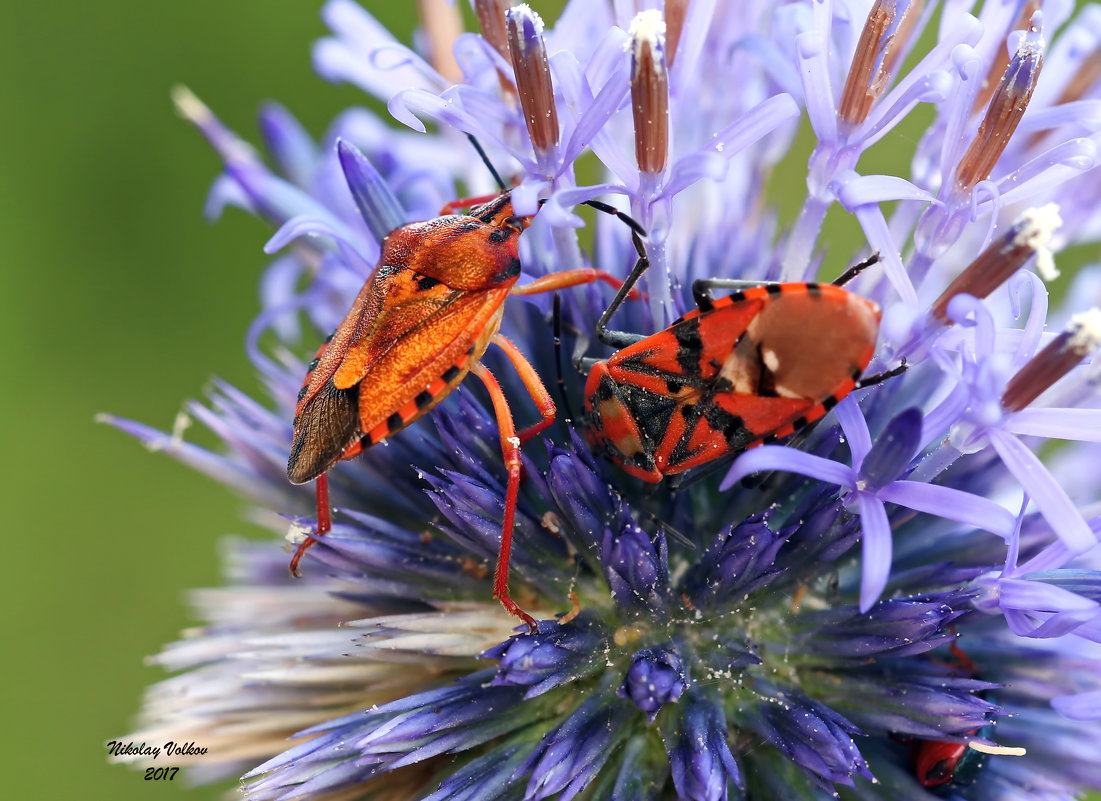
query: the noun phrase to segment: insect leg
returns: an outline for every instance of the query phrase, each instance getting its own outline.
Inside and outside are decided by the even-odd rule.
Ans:
[[[299,576],[298,565],[306,550],[316,543],[317,539],[328,533],[331,529],[331,513],[328,488],[327,473],[323,473],[315,479],[317,507],[317,531],[299,544],[290,562],[289,569],[293,576]]]
[[[840,276],[831,283],[837,286],[843,286],[848,283],[869,267],[879,262],[881,259],[879,252],[875,252],[865,259],[849,268]]]
[[[490,340],[502,349],[513,365],[542,415],[542,420],[518,432],[521,446],[551,425],[555,421],[556,411],[555,404],[534,368],[510,340],[498,333]]]
[[[701,278],[694,281],[692,285],[693,300],[701,311],[707,311],[712,308],[714,299],[711,290],[718,289],[741,291],[778,282],[773,282],[746,280],[742,279]]]
[[[633,287],[650,265],[641,237],[637,231],[633,231],[632,239],[637,255],[637,260],[631,271],[623,282],[614,298],[599,318],[596,327],[596,333],[601,342],[612,347],[619,348],[626,347],[644,339],[642,335],[608,329],[606,325],[627,297],[634,299],[641,296]]]
[[[490,395],[498,422],[503,459],[508,473],[508,479],[499,551],[494,580],[494,595],[508,612],[523,620],[533,632],[538,629],[535,619],[522,610],[509,595],[508,582],[512,535],[521,473],[520,440],[516,435],[509,405],[495,377],[480,363],[476,363],[470,371],[480,378]]]
[[[856,384],[854,389],[860,389],[880,383],[888,379],[899,375],[907,371],[909,366],[904,358],[899,365],[889,370],[870,376],[860,379]]]
[[[610,205],[596,200],[582,201],[582,204],[602,212],[616,217],[627,225],[634,233],[641,237],[646,237],[648,232],[635,220],[630,216]]]
[[[581,268],[550,273],[535,279],[527,284],[513,286],[511,294],[522,295],[537,294],[574,286],[602,281],[621,291],[625,282],[606,272],[592,268]],[[628,295],[634,300],[641,296],[636,290]]]

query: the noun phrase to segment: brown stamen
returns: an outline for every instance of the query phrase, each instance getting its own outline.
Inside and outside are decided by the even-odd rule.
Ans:
[[[852,125],[858,125],[866,119],[874,103],[887,87],[893,66],[923,5],[921,1],[906,4],[896,25],[896,17],[898,13],[898,0],[876,0],[869,13],[853,56],[839,106],[839,116]]]
[[[427,37],[431,54],[431,62],[436,71],[451,83],[459,83],[463,77],[462,72],[455,59],[453,51],[455,40],[463,31],[462,21],[457,6],[444,0],[417,0],[420,21]]]
[[[893,41],[887,48],[883,60],[882,71],[888,75],[894,74],[895,69],[905,50],[904,44],[910,41],[914,28],[921,17],[925,6],[925,0],[911,0],[896,28]]]
[[[638,14],[632,22],[630,29],[632,40],[632,64],[631,87],[637,164],[643,172],[658,173],[664,170],[667,161],[669,133],[668,114],[668,75],[664,58],[664,24],[659,11],[651,10]]]
[[[483,37],[506,61],[510,61],[508,38],[506,27],[506,17],[507,11],[510,6],[510,0],[475,0],[475,9],[482,31]],[[510,76],[498,68],[497,73],[502,92],[507,99],[513,100],[515,96],[515,89]]]
[[[508,35],[506,29],[506,15],[510,5],[509,0],[475,0],[475,9],[482,31],[483,36],[506,61],[510,60],[508,40]]]
[[[1008,383],[1001,400],[1003,408],[1011,412],[1024,409],[1045,391],[1101,346],[1101,310],[1095,307],[1072,318],[1067,328],[1039,353],[1032,358]]]
[[[1101,44],[1099,44],[1072,74],[1070,78],[1056,102],[1056,106],[1081,99],[1101,78]]]
[[[512,7],[507,13],[506,24],[511,58],[516,78],[516,84],[526,122],[533,145],[540,152],[547,152],[557,145],[559,138],[559,127],[545,45],[542,36],[543,22],[526,3]]]
[[[665,0],[664,16],[666,27],[666,57],[668,66],[672,66],[683,30],[689,4],[689,0]]]
[[[991,243],[945,290],[932,306],[932,315],[942,323],[950,324],[947,308],[952,298],[965,293],[980,299],[985,298],[1036,255],[1038,272],[1047,280],[1055,271],[1047,245],[1054,231],[1062,223],[1056,204],[1048,204],[1042,207],[1028,210],[1015,220],[1003,238]]]
[[[1039,29],[1033,27],[1021,42],[1004,73],[975,136],[956,170],[956,179],[960,189],[969,190],[989,176],[1016,129],[1028,105],[1042,68],[1044,45]]]
[[[987,105],[999,83],[999,76],[1003,75],[1010,63],[1010,56],[1004,47],[998,47],[986,76],[974,102],[974,110],[978,111]],[[1028,30],[1030,26],[1030,21],[1034,13],[1040,9],[1040,0],[1030,0],[1022,8],[1020,13],[1010,30],[1015,31]]]

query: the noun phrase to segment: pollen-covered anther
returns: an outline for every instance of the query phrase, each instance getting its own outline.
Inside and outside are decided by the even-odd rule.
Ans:
[[[637,163],[642,172],[659,173],[665,168],[668,154],[669,126],[669,99],[668,74],[665,59],[665,39],[666,25],[659,10],[647,10],[636,15],[630,27],[632,62],[631,84],[632,106],[635,131],[635,146]]]
[[[1005,47],[997,47],[980,88],[974,99],[973,111],[977,112],[987,105],[999,83],[999,79],[1005,71],[1010,62],[1010,56]],[[1021,7],[1017,17],[1010,29],[1014,31],[1022,31],[1030,28],[1033,15],[1040,10],[1041,0],[1028,0]]]
[[[540,17],[525,3],[510,8],[506,16],[506,25],[511,59],[516,77],[516,85],[525,119],[533,145],[538,152],[548,152],[559,143],[559,127],[554,97],[552,78],[549,69],[545,44],[542,37],[543,23]]]
[[[464,78],[454,56],[453,49],[456,39],[464,31],[457,4],[444,0],[417,0],[419,19],[427,37],[433,66],[439,74],[452,83],[458,83]]]
[[[1044,280],[1049,281],[1058,276],[1052,253],[1048,246],[1055,232],[1062,224],[1058,204],[1050,203],[1043,206],[1026,210],[1011,225],[1005,235],[994,241],[947,287],[932,307],[932,315],[943,323],[950,323],[947,308],[951,299],[960,294],[968,294],[981,299],[987,297],[1035,255],[1037,270]]]
[[[853,56],[839,106],[839,117],[853,125],[858,125],[866,119],[874,103],[886,88],[893,67],[923,4],[923,0],[908,3],[898,0],[876,0],[869,13]]]
[[[1039,25],[1039,14],[1036,14],[1010,61],[992,98],[977,133],[957,167],[956,178],[958,186],[966,191],[988,178],[1016,129],[1027,108],[1041,72],[1045,45]]]
[[[1010,380],[1002,397],[1002,406],[1009,411],[1018,411],[1025,408],[1051,386],[1067,374],[1085,358],[1101,347],[1101,309],[1094,307],[1085,312],[1073,316],[1065,330],[1036,355]]]

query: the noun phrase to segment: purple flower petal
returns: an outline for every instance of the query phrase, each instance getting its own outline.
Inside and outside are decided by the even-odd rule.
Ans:
[[[796,37],[796,45],[800,75],[803,87],[803,97],[814,133],[820,142],[835,142],[837,138],[837,122],[836,103],[829,77],[830,73],[828,62],[829,48],[825,33],[820,30],[804,32]]]
[[[654,648],[636,652],[632,657],[632,662],[623,681],[617,691],[618,696],[632,701],[652,722],[663,705],[677,701],[687,687],[683,663],[676,652],[667,648]]]
[[[526,687],[525,699],[533,698],[563,684],[577,680],[599,668],[593,657],[602,640],[602,630],[587,616],[564,626],[552,621],[541,622],[537,632],[513,637],[483,653],[482,658],[499,660],[497,672],[490,684]]]
[[[1052,699],[1051,703],[1054,709],[1065,717],[1072,720],[1096,720],[1101,719],[1101,689],[1067,696],[1062,696]]]
[[[605,127],[607,123],[621,106],[630,89],[628,77],[629,66],[624,60],[616,72],[611,76],[577,119],[576,124],[561,155],[563,166],[571,164]]]
[[[992,445],[1005,465],[1025,489],[1059,538],[1074,552],[1081,553],[1097,544],[1097,539],[1084,520],[1075,505],[1036,455],[1015,437],[997,430],[991,430],[988,434]]]
[[[684,83],[698,81],[699,74],[696,66],[704,55],[706,42],[715,12],[717,0],[694,0],[689,5],[675,60],[670,70],[670,92],[673,97],[679,97],[685,90]]]
[[[1023,636],[1041,638],[1064,636],[1082,624],[1098,617],[1101,613],[1101,604],[1054,585],[1036,580],[1004,578],[999,583],[999,602],[1003,609],[1009,608],[1037,615],[1043,623],[1038,626],[1030,624],[1024,630],[1014,629],[1014,633]]]
[[[1088,442],[1101,442],[1101,410],[1073,408],[1030,407],[1015,413],[1006,420],[1004,427],[1007,431],[1023,436],[1032,436]]]
[[[778,470],[796,473],[850,489],[856,487],[852,469],[845,465],[791,448],[781,446],[765,445],[745,452],[737,458],[720,485],[720,489],[727,490],[734,486],[738,481],[754,473],[770,470]]]
[[[664,534],[659,530],[653,538],[633,522],[629,522],[615,530],[610,527],[605,529],[601,555],[609,585],[617,603],[626,610],[645,608],[655,611],[664,608],[666,604],[668,573],[667,549]]]
[[[881,596],[889,577],[892,559],[892,532],[883,504],[879,499],[865,493],[859,493],[859,501],[862,533],[862,574],[860,596],[860,612],[867,612]]]
[[[721,707],[710,700],[690,696],[682,703],[683,721],[671,727],[669,732],[664,735],[666,750],[669,756],[673,783],[679,798],[685,801],[727,801],[729,782],[741,786],[742,782],[740,771],[730,750],[727,740],[728,735]]]
[[[1000,194],[999,205],[1004,207],[1027,200],[1061,185],[1094,168],[1098,162],[1097,145],[1090,139],[1080,138],[1061,144],[998,180],[997,185]]]
[[[700,151],[680,159],[674,164],[667,182],[657,197],[672,197],[702,178],[720,179],[725,172],[725,162],[755,143],[784,123],[798,116],[799,108],[791,96],[779,93],[746,112],[740,119],[713,135],[707,145]],[[715,160],[714,155],[720,156],[722,160]]]
[[[415,53],[399,43],[388,30],[381,25],[359,5],[351,0],[329,0],[322,9],[322,18],[337,36],[319,41],[314,47],[313,60],[315,70],[323,77],[333,82],[348,81],[383,100],[389,99],[397,89],[411,87],[437,90],[443,86],[443,81],[434,70]]]
[[[864,205],[900,200],[910,200],[930,203],[939,205],[939,201],[930,193],[916,186],[908,180],[896,176],[882,175],[862,175],[851,170],[837,174],[831,185],[839,201],[847,210],[852,211]]]
[[[544,737],[539,747],[526,764],[517,773],[531,772],[524,797],[536,801],[561,793],[558,797],[564,801],[573,798],[588,786],[614,751],[617,742],[626,733],[623,726],[624,708],[610,703],[596,694],[585,701],[556,729]]]
[[[857,727],[836,712],[804,696],[777,691],[759,706],[752,725],[760,736],[790,758],[802,769],[826,782],[852,786],[854,776],[871,777],[868,765],[851,736],[862,733]]]
[[[900,480],[892,482],[878,490],[876,494],[883,501],[897,504],[919,511],[953,520],[978,529],[988,531],[1006,539],[1011,535],[1015,524],[1015,516],[1002,506],[985,498],[950,487],[913,481]]]
[[[892,418],[861,462],[860,477],[874,487],[883,487],[905,472],[917,453],[922,441],[922,411],[915,407],[910,407]],[[850,438],[851,448],[851,431],[846,427],[846,433]]]
[[[853,465],[860,465],[865,459],[872,447],[870,433],[866,422],[858,404],[851,397],[843,400],[836,408],[835,413],[844,433]]]
[[[337,145],[338,157],[350,192],[369,230],[378,242],[407,221],[406,213],[386,182],[366,157],[350,142],[338,138]]]
[[[918,304],[916,292],[908,271],[901,261],[901,255],[879,206],[874,204],[867,204],[851,209],[860,223],[872,249],[879,252],[882,256],[886,276],[902,301],[911,306]]]
[[[570,109],[587,109],[594,103],[594,95],[580,63],[568,53],[556,54],[554,59],[557,87],[564,97],[566,107]],[[623,183],[636,187],[638,176],[638,169],[632,160],[628,158],[606,126],[596,131],[590,138],[589,146],[598,159]],[[564,163],[571,163],[576,156],[570,143],[564,152]]]

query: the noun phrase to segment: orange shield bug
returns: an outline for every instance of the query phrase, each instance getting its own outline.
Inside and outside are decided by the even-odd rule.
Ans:
[[[493,593],[507,610],[534,627],[535,621],[508,596],[509,553],[521,471],[520,446],[553,423],[556,407],[532,366],[511,342],[498,333],[505,299],[510,296],[540,293],[601,280],[619,288],[623,282],[600,270],[580,269],[550,273],[521,286],[518,238],[532,218],[515,216],[508,191],[502,193],[460,215],[446,212],[486,199],[472,199],[449,204],[437,218],[400,227],[384,238],[379,261],[345,318],[311,361],[297,402],[287,476],[296,485],[316,479],[317,531],[300,544],[289,565],[295,574],[304,551],[332,528],[326,474],[334,465],[399,432],[429,412],[471,372],[479,377],[490,394],[499,427],[501,447],[508,479]],[[498,345],[512,362],[543,417],[539,422],[517,433],[507,401],[496,378],[478,361],[491,343]],[[629,225],[640,261],[645,260],[641,227],[625,215],[596,200],[586,204],[619,217]]]
[[[663,331],[647,336],[607,330],[606,323],[626,295],[623,288],[598,322],[598,335],[605,344],[621,348],[605,361],[591,360],[585,391],[585,422],[590,443],[629,473],[649,483],[789,435],[821,417],[850,392],[897,374],[903,368],[860,380],[874,353],[881,313],[876,303],[843,289],[842,285],[879,259],[877,255],[851,269],[832,284],[804,283],[772,283],[760,285],[721,279],[696,280],[692,289],[698,308],[684,315]],[[711,292],[716,288],[740,289],[727,297],[715,298]],[[624,283],[628,290],[646,264],[642,264]]]

